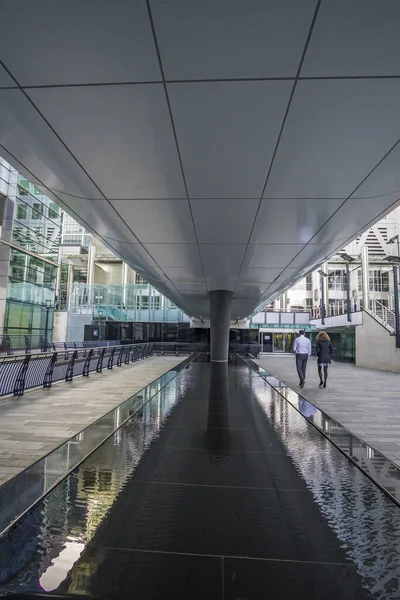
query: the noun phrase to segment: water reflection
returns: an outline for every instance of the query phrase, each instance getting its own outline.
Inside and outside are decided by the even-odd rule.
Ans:
[[[367,589],[372,590],[376,599],[391,600],[399,598],[400,550],[400,513],[397,507],[386,497],[298,412],[301,405],[305,412],[311,410],[288,390],[287,400],[244,364],[229,372],[226,364],[206,365],[211,372],[207,411],[207,425],[204,431],[204,444],[214,460],[224,460],[231,450],[232,442],[230,423],[236,416],[229,412],[229,385],[236,386],[257,409],[259,429],[255,433],[260,436],[265,432],[260,421],[266,418],[277,434],[277,443],[283,445],[319,508],[361,576]],[[87,594],[93,574],[104,558],[100,551],[95,557],[87,547],[112,510],[115,502],[135,475],[135,471],[146,451],[160,435],[169,419],[173,418],[174,408],[194,387],[201,388],[203,372],[199,369],[195,378],[186,370],[157,392],[143,408],[55,489],[6,536],[0,540],[0,578],[1,590],[10,592],[59,590],[71,594]],[[317,413],[310,417],[332,433],[334,426]],[[343,443],[350,443],[347,435]]]
[[[343,452],[361,469],[366,473],[394,499],[400,505],[400,468],[389,459],[344,428],[341,424],[297,394],[294,390],[282,385],[275,385],[270,374],[253,361],[245,361],[287,401],[295,407],[329,438]]]
[[[343,460],[340,454],[327,438],[322,437],[295,408],[305,407],[305,413],[310,410],[292,390],[278,392],[265,386],[261,378],[253,382],[253,389],[268,420],[274,428],[291,457],[296,468],[306,483],[322,513],[327,519],[349,557],[355,564],[366,588],[372,592],[374,598],[382,600],[394,600],[400,598],[400,512],[398,507],[375,486],[349,461]],[[310,419],[327,434],[331,435],[335,427],[340,427],[315,407]],[[349,436],[347,431],[341,442],[349,444]],[[363,461],[369,460],[365,454]]]
[[[209,364],[210,372],[210,380],[208,400],[208,407],[206,439],[206,446],[213,458],[219,459],[222,455],[226,455],[229,451],[232,441],[232,437],[229,428],[229,421],[228,398],[229,390],[228,363],[219,363],[213,362]]]
[[[133,474],[143,455],[153,440],[159,433],[185,387],[189,371],[183,371],[181,377],[175,377],[162,387],[160,382],[153,383],[140,394],[148,403],[141,409],[88,458],[6,534],[0,540],[0,592],[44,591],[49,592],[57,589],[74,566],[74,582],[87,578],[88,563],[78,561],[86,546],[93,538],[101,524],[110,512],[115,501]]]
[[[183,361],[172,370],[163,375],[141,391],[135,394],[120,405],[103,416],[72,438],[7,482],[0,489],[0,532],[5,531],[10,524],[60,481],[100,444],[115,432],[128,419],[133,415],[165,386],[177,376],[193,360],[193,356]]]
[[[317,410],[317,408],[302,397],[299,397],[298,402],[298,406],[300,411],[304,416],[308,417],[312,417],[316,414]]]

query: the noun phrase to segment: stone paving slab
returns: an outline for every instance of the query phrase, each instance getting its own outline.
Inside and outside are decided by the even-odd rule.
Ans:
[[[91,373],[88,378],[79,377],[70,382],[55,383],[52,388],[46,389],[42,388],[25,392],[22,397],[11,397],[0,400],[0,485],[80,431],[87,426],[184,360],[184,356],[164,356],[150,358],[109,370],[105,368],[102,373]]]
[[[331,365],[326,389],[319,389],[319,380],[316,359],[312,357],[308,362],[306,384],[304,389],[300,391],[294,356],[263,356],[256,362],[312,403],[336,420],[371,446],[400,466],[400,374],[358,367],[353,364],[336,362]]]

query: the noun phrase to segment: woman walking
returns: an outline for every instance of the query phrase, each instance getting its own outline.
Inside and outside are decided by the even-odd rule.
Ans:
[[[331,357],[333,350],[329,335],[325,331],[321,331],[317,336],[316,352],[317,356],[318,372],[320,380],[319,388],[326,388],[326,384],[328,376],[328,368],[331,363]],[[322,375],[322,369],[323,371],[323,378]]]

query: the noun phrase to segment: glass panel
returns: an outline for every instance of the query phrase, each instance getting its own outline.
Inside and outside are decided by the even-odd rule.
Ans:
[[[7,328],[23,328],[28,330],[30,323],[31,305],[22,303],[12,302],[8,302]]]
[[[32,219],[40,219],[43,214],[43,204],[39,203],[33,203],[32,208]]]
[[[268,352],[273,352],[273,333],[271,332],[260,332],[261,339],[262,351],[265,352],[270,353]]]
[[[48,214],[49,218],[53,219],[58,217],[60,213],[60,208],[55,203],[51,202],[49,204],[49,209]]]
[[[284,351],[287,353],[291,353],[292,351],[295,335],[294,333],[288,333],[284,334]]]
[[[282,333],[274,333],[273,336],[273,351],[276,353],[283,353],[285,349],[284,346],[284,334]]]

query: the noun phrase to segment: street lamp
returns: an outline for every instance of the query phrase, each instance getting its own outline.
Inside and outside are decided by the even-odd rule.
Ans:
[[[393,272],[394,294],[394,302],[395,324],[396,348],[400,348],[400,316],[399,301],[398,278],[398,268],[400,265],[400,256],[389,255],[384,258],[388,263],[392,265]]]
[[[43,351],[47,351],[48,344],[47,337],[48,328],[49,314],[50,309],[52,305],[52,301],[48,299],[46,300],[45,301],[46,314],[45,325],[45,333],[43,347]]]
[[[400,258],[400,239],[399,234],[397,234],[391,238],[387,241],[387,244],[394,244],[397,240],[397,254]]]
[[[321,295],[321,322],[323,326],[325,323],[325,297],[324,282],[324,278],[328,277],[328,273],[327,275],[322,269],[319,269],[318,272],[320,275]]]
[[[343,251],[342,253],[337,254],[346,262],[346,287],[347,317],[347,321],[351,323],[351,317],[350,294],[350,263],[354,262],[355,259]]]

